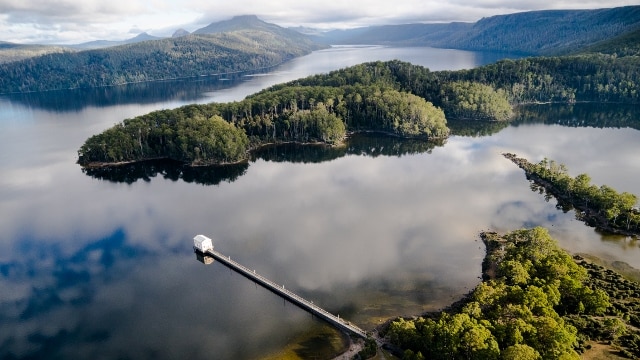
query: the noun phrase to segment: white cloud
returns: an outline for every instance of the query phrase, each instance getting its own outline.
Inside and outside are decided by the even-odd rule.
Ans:
[[[152,34],[169,36],[177,28],[184,28],[190,31],[214,21],[224,20],[236,15],[254,14],[266,21],[285,26],[310,26],[322,28],[339,28],[365,26],[375,24],[389,24],[418,22],[475,21],[483,17],[529,10],[593,8],[632,5],[635,1],[625,0],[612,0],[604,4],[600,1],[532,1],[482,0],[478,1],[460,0],[434,1],[407,0],[393,2],[355,0],[346,2],[306,1],[283,0],[267,2],[252,0],[238,0],[230,2],[193,0],[111,0],[106,2],[99,0],[60,0],[53,2],[46,0],[5,0],[0,3],[0,33],[5,35],[0,40],[27,43],[44,42],[80,42],[98,39],[116,40],[130,37],[129,30],[133,28],[156,29]]]

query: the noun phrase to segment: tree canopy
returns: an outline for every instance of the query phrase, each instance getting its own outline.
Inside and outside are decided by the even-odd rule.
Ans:
[[[171,110],[162,110],[127,120],[88,140],[78,151],[79,164],[124,162],[157,158],[167,158],[195,164],[231,162],[246,158],[250,149],[269,143],[294,141],[305,143],[311,142],[338,143],[345,137],[347,131],[373,130],[405,137],[418,137],[426,139],[437,139],[446,137],[449,133],[443,111],[418,96],[375,84],[367,86],[290,86],[259,93],[238,102],[191,105]],[[232,126],[209,125],[212,119],[222,119]],[[227,139],[238,139],[236,146],[229,145]],[[226,149],[221,154],[220,146]],[[217,135],[212,135],[217,131],[223,132]]]
[[[490,86],[479,83],[464,81],[456,81],[443,85],[443,103],[447,113],[458,118],[469,118],[487,120],[508,120],[513,114],[512,107],[508,100],[505,91],[501,89],[497,90]]]
[[[640,212],[637,207],[638,199],[636,195],[626,192],[619,193],[608,185],[597,186],[592,184],[590,176],[586,174],[580,174],[574,177],[570,176],[565,165],[545,158],[536,164],[531,163],[525,159],[519,158],[514,154],[503,154],[522,168],[533,182],[543,187],[550,195],[555,196],[560,202],[558,206],[567,211],[573,208],[578,209],[578,216],[590,224],[606,230],[631,235],[640,235]]]
[[[86,164],[93,162],[109,162],[113,163],[162,158],[167,158],[190,163],[195,165],[208,164],[232,163],[245,159],[248,139],[244,131],[225,121],[221,117],[216,115],[206,118],[201,115],[179,119],[163,117],[158,113],[148,115],[128,120],[88,139],[79,150],[79,162]]]
[[[196,141],[172,138],[177,133],[173,126],[188,123],[195,117],[210,118],[215,115],[244,131],[248,139],[244,152],[261,145],[274,142],[338,142],[350,131],[380,131],[404,137],[421,137],[429,139],[440,139],[448,137],[447,117],[480,120],[504,121],[511,118],[513,105],[535,102],[612,101],[632,104],[640,102],[640,74],[637,70],[640,60],[634,57],[618,58],[606,55],[581,56],[508,60],[469,70],[432,72],[426,68],[399,61],[365,63],[325,74],[316,75],[271,87],[239,101],[221,104],[190,105],[179,109],[159,111],[126,121],[106,131],[99,144],[102,148],[99,152],[94,140],[89,153],[86,146],[79,153],[79,163],[85,165],[91,162],[135,161],[157,156],[198,163],[204,149],[207,157],[205,163],[228,156],[213,156]],[[145,148],[145,140],[158,128],[162,128],[165,134],[157,138],[162,151],[155,145],[153,152]],[[177,143],[183,147],[181,153],[174,150]],[[240,155],[235,154],[227,159],[238,159]],[[135,127],[141,121],[147,125]]]
[[[53,53],[9,63],[0,64],[0,93],[23,92],[110,86],[129,83],[191,77],[251,70],[274,66],[294,57],[303,55],[320,48],[307,39],[291,38],[270,31],[246,29],[217,34],[195,34],[174,38],[148,41],[86,51]]]
[[[459,310],[452,313],[444,312],[412,320],[399,319],[391,323],[387,334],[392,342],[407,350],[405,359],[425,357],[431,359],[578,359],[578,333],[575,327],[566,322],[562,316],[569,314],[583,314],[602,315],[610,305],[608,294],[601,290],[593,290],[585,284],[587,277],[587,271],[575,263],[571,257],[555,243],[546,230],[539,228],[519,230],[500,236],[494,233],[483,233],[483,239],[488,248],[484,266],[495,270],[495,277],[479,284],[469,296],[466,302]]]

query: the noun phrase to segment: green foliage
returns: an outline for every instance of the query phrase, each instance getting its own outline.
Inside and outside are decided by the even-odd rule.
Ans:
[[[190,77],[213,74],[252,70],[276,65],[291,58],[309,53],[318,47],[308,40],[297,38],[291,38],[266,30],[247,30],[216,34],[190,35],[176,38],[147,41],[101,49],[83,51],[71,53],[55,53],[0,65],[0,93],[19,92],[110,86],[128,83]]]
[[[496,63],[472,69],[452,72],[440,72],[436,74],[442,82],[460,81],[478,82],[506,91],[512,104],[543,102],[566,102],[585,101],[635,103],[640,103],[640,73],[636,70],[640,65],[640,58],[633,56],[621,57],[599,54],[585,54],[572,56],[528,58],[517,60],[503,60]]]
[[[587,49],[582,49],[582,52],[588,52],[603,53],[618,56],[640,56],[640,29],[635,29],[613,38],[604,40],[586,48]]]
[[[452,36],[446,43],[449,47],[474,50],[488,50],[516,52],[528,54],[551,54],[566,53],[579,50],[585,46],[620,34],[634,28],[640,19],[640,6],[629,6],[606,9],[588,10],[554,10],[525,12],[484,18],[475,23],[471,31]]]
[[[572,56],[527,58],[516,60],[505,60],[468,70],[431,72],[426,68],[401,61],[375,62],[366,63],[320,75],[316,75],[293,81],[287,84],[277,85],[271,89],[295,85],[312,86],[366,86],[376,84],[383,87],[408,92],[421,97],[441,108],[449,115],[447,109],[455,110],[447,96],[452,93],[452,87],[457,89],[471,100],[463,109],[472,110],[486,118],[505,119],[508,112],[505,106],[505,96],[510,105],[543,102],[563,102],[572,103],[578,101],[633,103],[640,103],[640,74],[637,70],[640,65],[640,58],[632,56],[622,57],[599,54],[585,54]]]
[[[513,114],[512,107],[509,102],[506,92],[502,89],[496,90],[490,86],[478,83],[466,81],[457,81],[443,85],[444,94],[443,99],[445,112],[450,116],[460,118],[468,118],[486,120],[508,120]]]
[[[593,291],[596,301],[600,302],[605,298],[610,305],[602,315],[592,316],[581,314],[573,314],[564,317],[566,321],[578,329],[581,343],[579,351],[589,347],[588,342],[592,341],[607,342],[622,355],[628,358],[635,359],[640,357],[640,332],[638,328],[640,321],[640,284],[629,280],[611,270],[578,257],[577,262],[589,272],[588,288]],[[604,306],[602,302],[599,306]]]
[[[245,132],[252,147],[274,142],[321,142],[334,143],[341,140],[347,131],[379,131],[406,137],[446,138],[450,132],[446,122],[445,111],[451,116],[473,117],[478,120],[506,120],[512,115],[506,98],[513,104],[535,101],[568,101],[597,99],[601,101],[640,102],[638,59],[617,59],[604,56],[525,59],[516,61],[507,60],[475,69],[452,72],[431,72],[426,68],[399,61],[365,63],[326,74],[313,76],[268,88],[241,101],[222,104],[192,105],[179,109],[156,112],[139,118],[161,123],[160,145],[143,142],[150,130],[159,131],[155,125],[136,128],[138,118],[123,123],[88,141],[91,146],[81,149],[79,163],[84,164],[94,161],[113,162],[169,156],[174,159],[193,161],[199,159],[203,150],[210,159],[205,140],[203,147],[194,145],[184,137],[175,142],[175,120],[162,123],[164,118],[177,117],[183,121],[200,115],[207,119],[216,114]],[[608,202],[610,190],[602,187],[599,202],[606,204],[606,214],[616,221],[625,221],[628,227],[640,225],[640,217],[618,211],[636,199],[628,195]],[[217,34],[225,40],[241,34]],[[578,188],[578,192],[592,192],[591,188]],[[152,46],[161,46],[156,41],[152,41]]]
[[[377,344],[375,340],[371,338],[369,338],[365,340],[365,341],[363,349],[359,351],[357,355],[353,358],[356,359],[367,359],[371,358],[376,355],[377,351]]]
[[[123,122],[88,140],[79,151],[79,163],[132,161],[161,157],[196,163],[211,163],[235,161],[241,159],[240,153],[254,147],[274,142],[311,142],[338,143],[345,137],[347,131],[380,131],[404,137],[443,138],[448,134],[444,113],[420,97],[374,84],[366,86],[292,86],[276,88],[253,95],[241,101],[222,104],[191,105],[176,109],[158,111]],[[244,138],[226,128],[204,129],[209,123],[202,120],[218,115],[239,130],[243,130],[250,145],[244,143]],[[237,147],[230,146],[227,137],[221,140],[199,135],[219,132],[223,134],[230,134],[242,141]],[[226,149],[224,153],[219,153],[220,146]]]
[[[536,350],[531,347],[527,345],[521,344],[516,344],[508,347],[502,351],[501,358],[504,360],[537,360],[542,359],[540,355]]]
[[[304,110],[295,112],[289,119],[293,124],[301,123],[306,125],[303,126],[308,129],[312,134],[320,138],[327,143],[334,143],[343,139],[346,133],[345,126],[342,120],[334,114],[329,112],[322,104],[318,104],[313,110]]]
[[[566,322],[561,315],[578,313],[599,314],[609,307],[608,296],[602,292],[586,287],[587,271],[575,263],[567,253],[561,249],[543,228],[534,229],[514,231],[501,237],[485,234],[484,239],[487,245],[489,262],[497,266],[497,279],[483,282],[476,287],[465,305],[455,314],[442,313],[437,317],[412,320],[399,319],[390,325],[388,334],[392,342],[415,353],[422,353],[427,359],[579,359],[575,349],[579,342],[576,328]],[[581,307],[571,304],[589,304]],[[617,329],[614,323],[610,328]]]
[[[52,45],[28,45],[7,43],[0,41],[0,64],[23,60],[29,58],[54,53],[60,53],[71,52],[74,50],[62,46]]]
[[[559,164],[552,160],[544,159],[537,164],[530,163],[526,159],[518,158],[512,154],[503,154],[520,166],[531,178],[542,186],[551,194],[557,197],[560,201],[568,203],[582,212],[577,215],[584,217],[590,222],[600,227],[630,234],[640,233],[640,213],[636,207],[638,200],[636,195],[626,192],[619,193],[614,189],[606,185],[598,187],[592,184],[590,176],[586,174],[579,174],[575,178],[570,176],[567,168],[563,164]]]
[[[82,146],[78,152],[79,158],[79,163],[85,165],[94,162],[126,162],[160,158],[167,158],[195,164],[207,164],[236,162],[245,158],[248,147],[248,139],[243,131],[228,123],[218,116],[205,117],[202,113],[191,117],[182,117],[178,111],[163,111],[127,120],[97,135],[90,137]]]

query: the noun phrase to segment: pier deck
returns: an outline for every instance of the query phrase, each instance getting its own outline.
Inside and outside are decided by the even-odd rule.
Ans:
[[[255,270],[251,270],[219,252],[213,249],[208,249],[205,253],[211,256],[231,269],[271,291],[312,314],[326,321],[337,328],[362,338],[367,339],[367,333],[355,325],[337,316],[332,314],[318,306],[312,302],[301,297],[289,290],[285,289],[284,285],[280,285],[258,274]]]

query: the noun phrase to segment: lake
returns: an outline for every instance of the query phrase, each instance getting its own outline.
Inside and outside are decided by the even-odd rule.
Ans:
[[[505,54],[485,54],[443,49],[364,46],[325,49],[261,73],[138,84],[120,87],[0,96],[0,358],[132,358],[201,358],[234,359],[327,357],[342,346],[339,333],[305,312],[216,262],[206,266],[196,260],[191,239],[199,233],[213,238],[217,250],[367,330],[391,317],[438,309],[461,297],[478,283],[484,250],[477,234],[483,230],[505,231],[542,225],[568,250],[640,267],[640,250],[635,240],[599,234],[530,189],[523,171],[500,155],[509,151],[536,162],[547,156],[567,166],[571,174],[589,173],[593,183],[640,195],[640,111],[634,107],[591,104],[527,106],[511,124],[450,124],[455,134],[442,143],[433,144],[368,135],[355,136],[345,149],[290,145],[262,149],[247,165],[187,170],[164,161],[103,172],[84,172],[76,163],[78,149],[86,138],[124,119],[156,110],[198,102],[233,101],[274,84],[367,61],[398,59],[424,65],[433,70],[470,68],[496,60]]]

